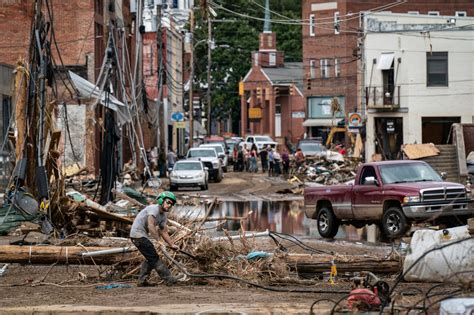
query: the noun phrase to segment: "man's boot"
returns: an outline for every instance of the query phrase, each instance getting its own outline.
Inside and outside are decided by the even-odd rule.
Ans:
[[[164,265],[162,261],[158,261],[155,266],[155,269],[159,275],[161,279],[163,279],[166,285],[172,285],[176,283],[177,281],[177,279],[171,275],[171,273],[169,269]]]
[[[149,286],[149,284],[147,281],[147,279],[150,273],[153,268],[149,264],[147,260],[145,260],[142,264],[140,270],[140,272],[138,282],[138,286]]]

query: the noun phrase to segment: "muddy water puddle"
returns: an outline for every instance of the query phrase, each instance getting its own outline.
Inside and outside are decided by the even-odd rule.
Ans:
[[[242,223],[246,231],[254,231],[259,232],[267,230],[299,236],[307,236],[321,238],[318,232],[316,220],[308,219],[304,213],[304,204],[303,200],[284,201],[275,201],[257,200],[255,201],[224,201],[218,204],[211,213],[210,217],[214,218],[225,217],[245,217],[249,218]],[[366,240],[366,228],[358,229],[345,225],[340,227],[335,239],[357,240]],[[219,232],[225,229],[229,231],[236,231],[240,230],[241,224],[240,220],[227,220],[225,221],[216,221],[206,222],[205,227],[210,229],[214,228]],[[183,207],[177,210],[178,215],[196,218],[203,217],[206,211],[204,207],[187,208]]]

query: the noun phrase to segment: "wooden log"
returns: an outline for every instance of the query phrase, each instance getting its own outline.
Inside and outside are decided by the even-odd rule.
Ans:
[[[15,119],[17,131],[16,142],[16,153],[17,161],[23,157],[24,144],[26,137],[26,114],[27,92],[27,85],[29,78],[28,71],[26,67],[24,59],[17,62],[15,81],[15,95],[17,95],[16,103],[15,108]]]
[[[88,199],[83,203],[79,203],[83,207],[78,207],[78,209],[83,210],[89,211],[104,219],[109,220],[115,221],[127,224],[132,224],[133,220],[129,218],[119,216],[113,213],[108,212],[106,208]],[[77,203],[78,202],[72,201],[73,203]]]
[[[132,198],[125,194],[117,191],[114,189],[112,189],[112,193],[116,195],[116,197],[129,201],[131,203],[136,206],[142,207],[142,208],[147,206],[145,205],[133,198]]]
[[[331,271],[332,259],[337,267],[338,272],[351,272],[370,271],[374,273],[392,274],[400,271],[402,265],[400,261],[396,260],[387,260],[371,257],[352,255],[338,255],[334,256],[330,255],[326,255],[294,254],[285,255],[285,260],[288,265],[302,273],[316,273],[327,272]]]
[[[5,263],[20,263],[43,264],[50,264],[54,263],[63,264],[90,264],[107,265],[114,264],[127,259],[131,257],[131,253],[112,254],[92,257],[83,257],[80,255],[84,252],[90,252],[102,250],[108,250],[112,248],[108,247],[91,247],[69,246],[24,246],[4,245],[0,247],[0,262]]]

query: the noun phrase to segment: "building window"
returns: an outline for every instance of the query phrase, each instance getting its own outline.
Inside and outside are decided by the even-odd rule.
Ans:
[[[429,87],[444,86],[448,86],[448,52],[427,52],[426,57],[427,55],[427,86]]]
[[[310,60],[310,78],[312,79],[316,78],[316,60]]]
[[[340,14],[339,12],[335,12],[334,15],[334,33],[336,34],[340,34]]]
[[[439,16],[439,11],[428,11],[428,15],[435,16]]]
[[[335,73],[335,77],[340,77],[341,72],[340,67],[339,59],[335,58],[337,59],[334,59],[334,65]]]
[[[313,14],[311,14],[309,18],[309,35],[311,36],[315,36],[315,15]]]
[[[467,12],[465,11],[456,11],[455,14],[455,16],[460,17],[465,17],[467,16]]]
[[[320,62],[321,74],[321,78],[328,78],[329,76],[328,68],[329,64],[329,59],[321,59]]]
[[[419,11],[409,11],[406,13],[413,15],[419,15]]]
[[[276,53],[269,53],[269,65],[272,66],[276,65]]]

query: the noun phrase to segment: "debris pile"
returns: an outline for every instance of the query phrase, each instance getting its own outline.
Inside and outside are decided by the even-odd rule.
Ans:
[[[306,164],[298,169],[297,173],[300,180],[310,182],[326,185],[333,185],[345,183],[354,179],[356,175],[356,169],[360,162],[358,159],[343,158],[341,159],[338,157],[334,159],[329,155],[328,156],[317,160],[308,160]]]

